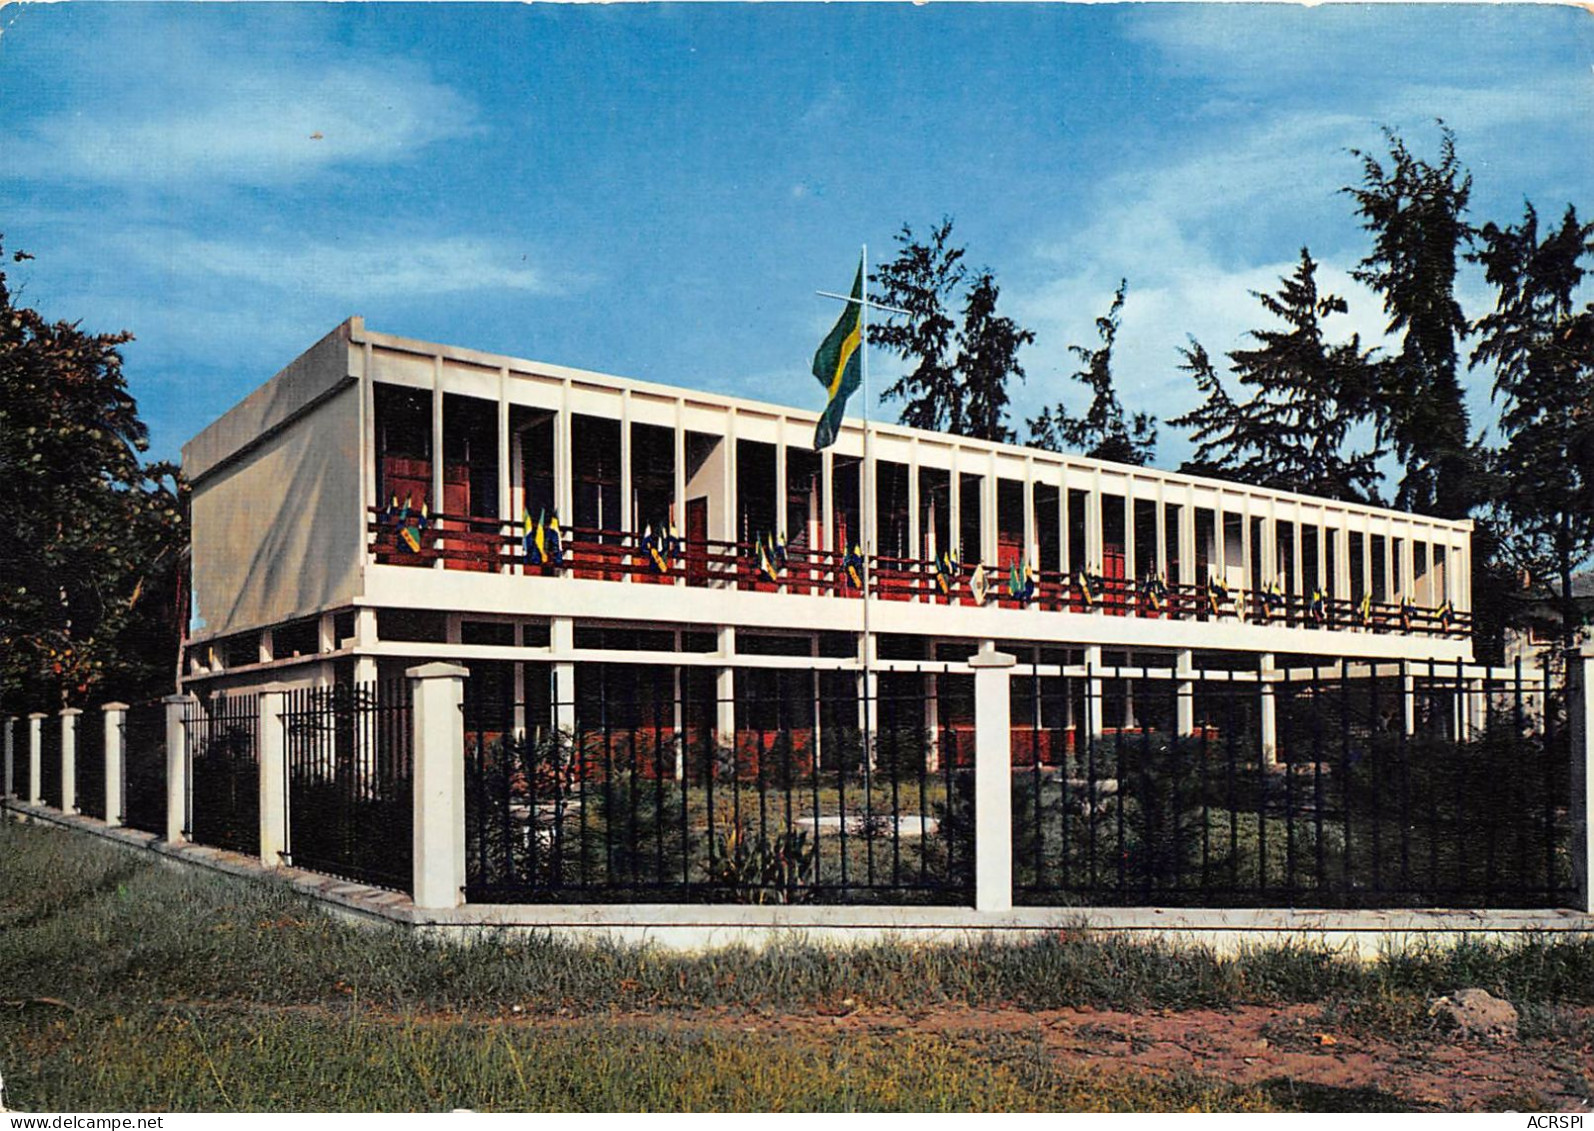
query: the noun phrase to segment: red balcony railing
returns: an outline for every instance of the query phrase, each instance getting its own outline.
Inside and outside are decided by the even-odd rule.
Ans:
[[[757,543],[677,539],[665,550],[665,569],[660,571],[639,532],[573,527],[561,531],[562,562],[536,565],[526,556],[521,525],[493,518],[442,513],[425,517],[372,506],[367,527],[370,553],[378,564],[495,572],[548,576],[567,573],[579,578],[644,584],[673,585],[846,598],[860,597],[843,552],[787,547],[782,560],[773,556],[774,578],[763,568]],[[1171,620],[1220,621],[1242,619],[1252,624],[1460,638],[1471,634],[1472,615],[1380,602],[1326,598],[1318,609],[1304,595],[1235,591],[1215,603],[1205,585],[1168,583],[1156,594],[1133,578],[1091,576],[1089,600],[1075,572],[1033,571],[1034,590],[1028,601],[1009,593],[1007,570],[988,566],[986,605]],[[976,566],[966,562],[953,567],[948,593],[942,593],[934,561],[877,555],[866,570],[870,592],[880,600],[975,607],[972,582]]]

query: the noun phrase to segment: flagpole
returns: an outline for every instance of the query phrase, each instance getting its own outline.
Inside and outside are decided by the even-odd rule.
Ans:
[[[865,765],[872,770],[874,763],[874,748],[870,740],[873,720],[872,641],[870,618],[872,567],[873,552],[878,545],[878,531],[874,531],[867,511],[860,516],[862,529],[874,532],[864,554],[863,575],[863,691],[865,699]],[[869,295],[867,261],[867,242],[861,245],[860,269],[861,273],[860,316],[861,381],[863,396],[863,452],[860,479],[860,505],[866,500],[873,502],[873,484],[870,479],[870,395],[868,349],[868,317]]]

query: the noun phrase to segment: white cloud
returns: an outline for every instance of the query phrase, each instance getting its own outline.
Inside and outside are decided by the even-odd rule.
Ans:
[[[546,295],[579,285],[571,278],[555,283],[516,246],[473,236],[427,238],[391,233],[325,241],[297,242],[291,245],[201,239],[175,231],[141,235],[126,249],[165,273],[239,281],[303,294],[336,297],[358,302],[409,296],[420,298],[447,293],[519,291]]]
[[[407,62],[313,66],[266,58],[238,68],[227,61],[171,84],[140,91],[134,99],[98,99],[91,110],[27,121],[14,119],[0,145],[10,153],[12,175],[34,179],[147,184],[167,188],[189,182],[263,185],[294,181],[315,170],[341,165],[373,165],[401,160],[419,148],[476,131],[475,110],[468,100]]]

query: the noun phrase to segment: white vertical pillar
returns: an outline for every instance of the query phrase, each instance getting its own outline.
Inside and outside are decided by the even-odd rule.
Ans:
[[[1273,653],[1263,653],[1259,658],[1258,670],[1260,693],[1261,756],[1264,766],[1277,766],[1277,734],[1276,703],[1273,684],[1275,657]]]
[[[715,741],[717,746],[734,750],[736,731],[735,686],[735,671],[731,665],[735,654],[735,628],[731,626],[721,626],[718,631],[718,650],[724,664],[716,669],[716,680]]]
[[[1567,656],[1567,682],[1570,730],[1571,816],[1573,831],[1572,862],[1580,909],[1594,912],[1594,839],[1590,825],[1594,818],[1594,644],[1586,644],[1578,651]]]
[[[61,812],[69,814],[77,812],[75,785],[76,771],[76,740],[78,720],[82,713],[79,708],[65,708],[59,712],[60,738]]]
[[[467,668],[447,663],[430,663],[407,670],[413,698],[414,771],[413,862],[413,904],[419,909],[450,909],[462,905],[465,880],[465,757],[461,707]]]
[[[1409,737],[1415,734],[1416,726],[1415,678],[1406,661],[1402,660],[1400,664],[1403,710],[1403,733]]]
[[[3,776],[0,780],[0,797],[9,797],[13,795],[15,778],[14,768],[15,762],[14,758],[15,718],[8,716],[3,721],[3,745],[4,755]]]
[[[166,697],[163,701],[166,707],[166,773],[167,797],[166,842],[177,845],[183,842],[187,815],[187,799],[188,791],[186,750],[187,732],[186,713],[195,700],[191,695],[178,694]]]
[[[1011,728],[1009,684],[1016,657],[987,647],[970,659],[969,665],[975,672],[975,907],[980,912],[1003,912],[1012,907],[1011,802]]]
[[[687,485],[686,470],[686,430],[682,421],[683,403],[679,397],[674,404],[673,439],[673,465],[672,504],[668,518],[684,538],[686,531],[686,517],[685,513]],[[683,562],[672,571],[672,585],[684,587],[686,571]]]
[[[553,664],[553,690],[552,721],[557,734],[570,735],[575,730],[575,711],[576,695],[574,662],[570,657],[573,647],[573,619],[568,617],[555,617],[550,620],[550,650],[555,658]]]
[[[119,701],[102,705],[103,748],[104,752],[104,814],[107,827],[119,827],[122,823],[122,798],[126,756],[125,741],[125,724],[128,705]]]
[[[1194,704],[1193,651],[1189,649],[1182,649],[1177,652],[1176,663],[1177,688],[1176,695],[1176,734],[1181,737],[1190,736],[1194,731]]]
[[[940,730],[939,707],[939,679],[936,673],[928,673],[923,677],[925,682],[926,708],[925,724],[928,740],[926,759],[926,772],[934,774],[940,771],[939,734]]]
[[[282,864],[282,856],[287,847],[287,811],[285,794],[287,779],[287,755],[283,717],[286,707],[286,687],[278,682],[262,687],[257,699],[259,716],[258,724],[259,853],[263,867],[274,868]],[[364,757],[359,757],[362,773],[367,770]]]
[[[43,804],[42,761],[42,725],[47,716],[41,712],[35,712],[28,715],[29,727],[29,796],[25,799],[29,805],[39,806]]]

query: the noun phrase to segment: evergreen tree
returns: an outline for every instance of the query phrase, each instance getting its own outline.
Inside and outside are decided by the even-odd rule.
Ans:
[[[0,542],[0,696],[15,709],[35,710],[86,702],[88,697],[139,699],[172,687],[181,615],[178,581],[184,538],[175,467],[141,462],[148,436],[122,376],[119,346],[132,338],[128,333],[90,335],[73,323],[47,321],[38,311],[17,305],[0,272],[0,522],[7,534]]]
[[[1258,347],[1230,352],[1231,371],[1251,396],[1238,402],[1230,394],[1203,347],[1196,341],[1185,351],[1185,366],[1206,398],[1200,407],[1169,423],[1192,429],[1198,451],[1183,469],[1274,488],[1352,501],[1377,501],[1379,449],[1352,451],[1350,434],[1369,414],[1375,367],[1355,335],[1347,342],[1332,346],[1324,340],[1322,320],[1348,309],[1342,297],[1320,293],[1316,279],[1317,265],[1304,247],[1297,268],[1274,295],[1252,292],[1267,312],[1284,323],[1284,328],[1250,331]]]
[[[1465,219],[1472,179],[1456,157],[1454,134],[1440,122],[1442,133],[1439,162],[1435,165],[1413,155],[1399,136],[1386,127],[1387,163],[1357,149],[1351,152],[1362,161],[1362,183],[1342,189],[1354,198],[1365,229],[1373,235],[1373,247],[1353,275],[1382,296],[1390,334],[1402,334],[1399,352],[1381,363],[1377,412],[1380,441],[1392,446],[1404,469],[1396,500],[1402,508],[1449,518],[1465,518],[1478,500],[1478,449],[1469,443],[1469,419],[1457,371],[1460,342],[1469,328],[1454,292],[1458,262],[1473,234]]]
[[[898,255],[871,274],[883,303],[909,312],[905,319],[897,316],[869,327],[870,341],[892,350],[912,366],[884,391],[880,400],[901,399],[905,401],[899,421],[906,426],[965,434],[965,397],[951,352],[956,327],[947,308],[964,281],[963,248],[951,246],[952,220],[944,217],[923,241],[905,224],[897,235]]]
[[[897,236],[899,254],[872,274],[882,303],[908,311],[870,327],[870,341],[889,348],[912,366],[882,393],[881,400],[905,400],[899,419],[902,424],[964,436],[1001,441],[1013,438],[1006,425],[1007,383],[1010,376],[1024,377],[1016,351],[1034,340],[1034,334],[995,312],[1000,291],[990,270],[976,272],[971,283],[963,263],[964,249],[951,243],[952,221],[945,217],[926,239],[919,239],[906,224]],[[948,308],[965,283],[961,329],[954,321]]]
[[[1496,461],[1498,525],[1504,533],[1504,552],[1530,579],[1554,580],[1547,588],[1559,606],[1564,644],[1571,647],[1577,631],[1576,607],[1571,592],[1572,574],[1594,554],[1594,302],[1577,307],[1577,294],[1588,272],[1583,260],[1594,252],[1594,224],[1583,224],[1569,205],[1559,226],[1540,236],[1537,212],[1529,202],[1521,224],[1502,228],[1490,222],[1480,232],[1482,247],[1471,258],[1485,266],[1487,280],[1497,291],[1496,309],[1476,324],[1480,339],[1471,361],[1495,366],[1494,395],[1504,403],[1500,423],[1504,442]]]
[[[1077,345],[1068,347],[1083,366],[1071,376],[1092,390],[1092,401],[1083,416],[1072,417],[1063,404],[1045,408],[1039,417],[1028,420],[1032,446],[1057,452],[1071,447],[1093,458],[1144,466],[1154,457],[1156,438],[1156,419],[1148,413],[1137,413],[1126,423],[1124,409],[1116,394],[1112,372],[1112,357],[1128,283],[1122,279],[1107,314],[1095,320],[1100,344],[1093,349]]]
[[[1000,291],[991,273],[984,269],[968,291],[964,309],[964,322],[958,336],[957,374],[964,394],[964,428],[961,435],[998,442],[1011,442],[1014,438],[1014,432],[1006,426],[1008,376],[1024,377],[1024,371],[1017,359],[1017,349],[1034,341],[1034,332],[1019,327],[1012,319],[995,313]]]

